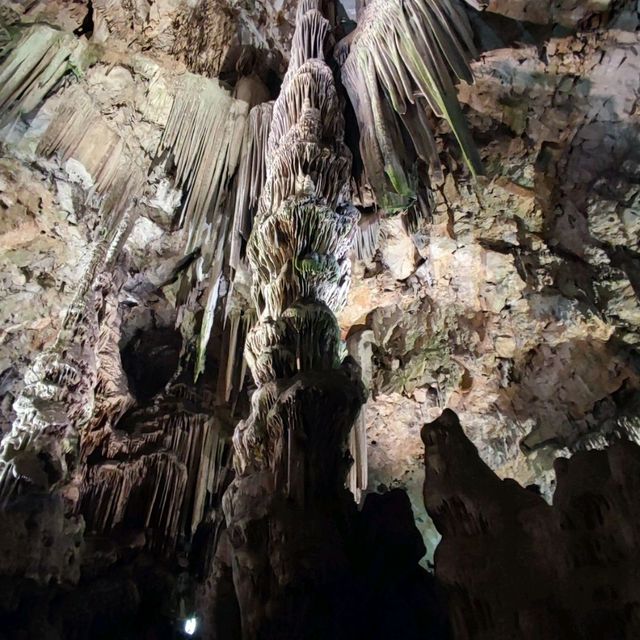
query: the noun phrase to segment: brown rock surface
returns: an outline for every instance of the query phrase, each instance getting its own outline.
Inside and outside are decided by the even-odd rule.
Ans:
[[[639,528],[638,475],[640,468],[640,448],[636,443],[619,442],[606,451],[579,452],[570,459],[558,459],[555,464],[557,484],[552,507],[532,488],[526,489],[511,479],[501,480],[481,460],[476,449],[465,436],[456,415],[447,409],[438,420],[424,426],[422,434],[425,444],[425,472],[424,497],[427,510],[443,537],[435,553],[435,574],[447,590],[454,637],[458,639],[555,638],[634,638],[640,632],[640,578],[637,573]]]
[[[414,236],[395,218],[383,220],[375,259],[353,264],[353,286],[339,320],[343,337],[371,331],[370,389],[366,411],[370,490],[406,487],[430,556],[439,537],[423,510],[421,426],[448,407],[459,413],[465,432],[491,470],[526,485],[537,482],[548,501],[554,488],[553,459],[586,449],[605,447],[621,434],[636,440],[639,426],[640,228],[640,68],[637,2],[491,0],[485,13],[470,12],[480,56],[474,64],[475,84],[457,88],[488,174],[474,182],[463,167],[446,126],[438,128],[436,139],[446,178],[435,182],[435,210]],[[156,438],[143,455],[176,459],[178,426],[156,427],[184,405],[161,394],[154,400],[136,393],[141,369],[155,395],[166,382],[165,366],[152,367],[149,352],[172,362],[177,323],[182,351],[180,381],[190,380],[197,343],[204,343],[205,373],[223,389],[235,412],[210,402],[186,412],[213,414],[228,431],[248,407],[239,382],[245,372],[237,355],[252,318],[234,307],[224,328],[213,322],[206,335],[207,313],[229,283],[205,278],[222,246],[208,234],[213,227],[181,219],[192,176],[212,175],[207,161],[198,175],[185,160],[180,184],[171,161],[157,152],[175,102],[188,80],[197,85],[221,73],[232,83],[239,44],[264,46],[264,66],[281,72],[287,65],[295,2],[216,2],[96,0],[85,2],[8,2],[0,14],[0,43],[8,40],[16,21],[49,23],[78,34],[81,68],[70,68],[38,108],[1,130],[0,193],[0,428],[7,432],[16,415],[11,406],[22,389],[24,373],[37,354],[53,342],[95,236],[106,192],[127,193],[125,178],[140,177],[135,222],[118,265],[123,284],[102,312],[112,333],[103,348],[109,375],[101,381],[96,422],[105,437],[91,462],[92,491],[114,488],[106,473],[117,474],[138,460],[135,448]],[[179,528],[168,537],[181,549],[181,534],[193,526],[192,486],[173,502],[188,505]],[[133,521],[138,502],[124,500],[106,530]],[[207,490],[202,523],[212,527],[220,511],[215,492]],[[143,495],[155,476],[141,463],[132,486]],[[43,147],[47,131],[57,120],[58,132],[71,128],[74,135]],[[119,361],[121,351],[141,360],[137,371]],[[136,537],[121,548],[138,550],[146,544]],[[102,547],[95,557],[120,557]],[[270,91],[280,83],[272,71]],[[130,420],[120,422],[132,402]]]

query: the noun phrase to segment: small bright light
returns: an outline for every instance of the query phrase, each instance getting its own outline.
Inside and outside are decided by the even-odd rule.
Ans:
[[[196,630],[197,626],[197,621],[196,617],[191,617],[186,619],[184,623],[184,632],[190,636],[194,634]]]

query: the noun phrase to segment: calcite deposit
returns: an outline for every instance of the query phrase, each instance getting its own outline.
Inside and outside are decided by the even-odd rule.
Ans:
[[[314,637],[287,622],[332,619],[347,637],[442,637],[450,624],[456,637],[634,637],[638,594],[632,574],[637,517],[633,497],[640,410],[640,144],[640,11],[636,0],[396,0],[340,3],[284,0],[79,0],[9,1],[0,6],[0,491],[3,503],[0,557],[0,638],[126,637],[143,629],[164,638],[193,617],[206,638],[259,637],[260,629],[285,629],[285,637]],[[447,477],[439,477],[427,442],[427,496],[421,429],[447,409],[460,416],[452,429],[463,454],[447,458]],[[305,609],[300,584],[331,592],[330,567],[344,584],[318,609]],[[506,521],[514,548],[531,550],[521,565],[499,553]],[[459,500],[487,526],[467,531]],[[484,556],[509,569],[507,578],[483,569]]]

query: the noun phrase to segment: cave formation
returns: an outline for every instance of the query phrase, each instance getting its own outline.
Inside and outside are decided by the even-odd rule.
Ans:
[[[57,0],[7,1],[0,10],[0,639],[200,638],[221,640],[460,639],[634,639],[640,636],[640,107],[640,7],[635,0],[304,0],[242,4],[221,0]]]

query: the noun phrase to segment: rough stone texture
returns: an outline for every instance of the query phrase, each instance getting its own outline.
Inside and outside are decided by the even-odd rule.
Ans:
[[[631,10],[617,3],[612,20],[626,30],[594,31],[555,39],[513,21],[498,32],[490,14],[473,22],[486,51],[475,67],[477,85],[460,89],[491,180],[473,186],[446,157],[455,174],[439,187],[436,214],[412,257],[399,249],[409,247],[410,239],[399,227],[384,232],[380,260],[357,278],[341,322],[345,333],[357,323],[376,323],[374,391],[378,399],[369,406],[373,484],[395,485],[418,468],[419,442],[401,437],[378,418],[402,406],[405,416],[414,405],[415,420],[406,419],[411,432],[444,405],[458,410],[466,429],[491,467],[525,483],[540,482],[548,494],[553,451],[598,439],[600,430],[607,433],[633,425],[633,403],[638,384],[633,345],[638,321],[634,248],[637,211],[637,114],[633,111],[639,73],[633,47],[638,38],[622,20]],[[55,336],[55,325],[72,293],[69,285],[78,274],[84,245],[95,223],[80,207],[82,171],[74,182],[58,169],[22,167],[8,159],[12,177],[7,183],[8,225],[27,225],[15,205],[32,211],[43,242],[55,233],[46,249],[52,263],[32,277],[19,272],[30,258],[10,249],[11,264],[4,267],[12,302],[20,301],[21,317],[5,303],[3,386],[5,415],[11,416],[11,398],[16,396],[30,354]],[[148,123],[166,118],[167,108],[148,99],[164,91],[163,81],[148,58],[131,66],[94,66],[81,84],[110,126],[143,149],[151,149],[161,134]],[[151,233],[164,248],[173,205],[166,183],[159,183],[157,195],[147,197],[149,218],[136,224],[144,248]],[[74,14],[46,2],[57,23],[69,27],[82,21],[78,6]],[[136,269],[156,268],[165,253],[138,254]],[[518,29],[524,41],[540,40],[535,45],[512,47],[508,35]],[[492,10],[514,18],[517,3],[493,4]],[[163,18],[176,15],[179,7],[154,6]],[[376,447],[385,453],[385,464],[376,477]],[[157,104],[155,116],[136,110],[137,104]],[[556,20],[548,3],[535,3],[547,10],[543,22]],[[112,35],[113,56],[121,56],[118,37]],[[49,184],[48,191],[36,205],[34,194]],[[519,446],[523,438],[530,453],[526,457]],[[283,35],[278,35],[283,50],[289,48]],[[24,323],[29,327],[24,332],[11,329]],[[45,300],[41,308],[26,300]],[[146,86],[146,77],[159,78]],[[75,166],[65,168],[73,178]]]
[[[30,169],[10,159],[3,159],[1,166],[0,200],[2,209],[2,233],[0,237],[1,281],[3,302],[0,309],[2,329],[0,368],[2,372],[2,431],[7,430],[12,417],[12,402],[20,389],[26,364],[32,355],[53,341],[60,327],[62,313],[70,303],[74,292],[70,284],[81,276],[82,256],[87,246],[87,232],[81,226],[69,224],[67,212],[59,201],[54,182],[46,173]],[[69,186],[69,207],[72,194]]]
[[[437,420],[425,426],[422,433],[425,444],[425,504],[443,538],[435,554],[436,576],[447,590],[454,637],[461,639],[552,638],[634,638],[640,630],[640,578],[635,570],[638,560],[638,471],[640,467],[640,447],[634,443],[620,441],[606,451],[579,452],[570,459],[562,458],[555,462],[557,485],[551,507],[535,490],[526,489],[511,479],[501,480],[480,460],[477,450],[465,436],[456,415],[448,409]]]
[[[467,175],[445,126],[435,135],[447,180],[434,182],[436,209],[417,235],[410,236],[396,218],[382,221],[380,250],[373,261],[354,264],[350,300],[339,318],[343,337],[365,330],[372,333],[371,397],[366,408],[371,489],[406,487],[430,554],[438,538],[422,507],[420,427],[447,407],[455,409],[482,458],[500,477],[513,476],[523,485],[537,483],[548,500],[554,488],[553,459],[577,450],[604,446],[620,434],[637,438],[639,394],[638,220],[640,215],[638,10],[636,2],[494,1],[485,13],[471,15],[481,57],[474,65],[476,84],[458,90],[488,173],[487,178],[474,183]],[[206,17],[191,50],[191,20],[205,12],[218,25],[215,9],[178,2],[93,1],[97,61],[77,78],[70,73],[56,85],[38,113],[3,133],[3,159],[0,164],[0,390],[3,431],[16,418],[11,406],[23,387],[23,374],[38,352],[53,343],[100,220],[98,178],[89,165],[93,154],[121,141],[125,168],[137,167],[147,176],[136,221],[120,264],[127,276],[117,300],[122,325],[110,343],[138,355],[155,342],[145,335],[179,326],[189,355],[205,309],[208,283],[199,282],[186,305],[179,292],[184,272],[201,266],[187,248],[187,227],[177,228],[182,193],[163,163],[147,174],[171,111],[177,80],[188,69],[214,76],[223,57],[215,45],[223,35]],[[237,43],[268,45],[271,68],[285,69],[296,5],[288,1],[228,5],[236,18],[229,60]],[[44,2],[9,2],[2,7],[0,41],[5,42],[16,18],[53,23],[69,31],[87,26],[88,8],[83,2]],[[44,157],[37,147],[59,106],[89,104],[75,132],[93,132],[71,152],[62,148]],[[216,326],[207,353],[210,375],[221,361],[216,349],[227,340]],[[113,397],[114,411],[134,388],[119,372]],[[139,418],[149,409],[136,397]],[[239,414],[246,410],[246,400],[237,399]],[[123,546],[143,547],[139,537]],[[110,464],[106,455],[96,465]]]
[[[397,238],[390,234],[374,262],[355,275],[350,301],[341,319],[345,332],[354,321],[374,330],[374,400],[368,406],[372,485],[409,486],[413,504],[418,504],[420,446],[400,433],[417,432],[421,419],[434,419],[445,406],[458,411],[466,432],[491,468],[524,484],[537,483],[549,498],[553,487],[552,461],[556,456],[584,448],[601,447],[621,433],[637,439],[638,365],[638,232],[638,119],[639,67],[636,32],[615,30],[592,31],[556,38],[511,21],[499,31],[489,15],[480,36],[482,47],[490,47],[474,65],[476,85],[459,87],[489,176],[475,183],[467,179],[455,160],[444,158],[451,175],[437,187],[434,217],[418,238],[412,276],[398,281],[392,276],[405,273],[406,253],[389,268]],[[533,46],[506,47],[516,25],[525,40],[542,39]],[[400,428],[385,428],[388,416],[398,414]]]

